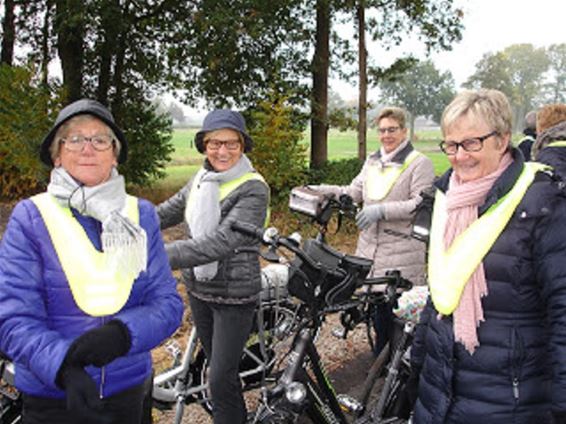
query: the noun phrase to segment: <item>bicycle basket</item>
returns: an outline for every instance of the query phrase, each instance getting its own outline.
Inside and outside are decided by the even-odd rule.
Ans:
[[[333,305],[349,299],[358,285],[358,281],[365,278],[372,266],[372,261],[364,258],[343,254],[316,240],[310,239],[304,242],[303,249],[316,264],[316,267],[304,262],[299,258],[295,258],[292,263],[288,286],[289,293],[306,303],[320,302],[326,305]]]

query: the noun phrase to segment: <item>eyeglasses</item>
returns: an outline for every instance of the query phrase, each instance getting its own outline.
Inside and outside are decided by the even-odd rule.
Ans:
[[[398,127],[396,127],[378,128],[378,132],[381,134],[386,134],[384,133],[392,134],[399,130],[401,128],[397,126]]]
[[[99,151],[106,151],[114,145],[114,140],[112,136],[104,134],[100,134],[89,137],[78,135],[71,136],[66,138],[62,138],[60,141],[64,144],[66,149],[73,152],[79,152],[83,150],[86,144],[86,143],[90,143],[94,150]]]
[[[235,151],[239,149],[242,145],[239,139],[223,140],[214,139],[205,140],[205,147],[210,150],[215,151],[220,149],[223,144],[227,150]]]
[[[460,142],[450,141],[444,141],[444,140],[439,143],[439,146],[443,153],[450,156],[455,155],[460,147],[467,152],[475,152],[480,151],[483,147],[483,142],[487,139],[499,133],[497,131],[493,131],[483,136],[465,139]]]

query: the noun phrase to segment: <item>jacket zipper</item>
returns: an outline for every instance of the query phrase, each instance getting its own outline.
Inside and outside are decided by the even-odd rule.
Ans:
[[[511,345],[512,343],[512,386],[513,396],[516,402],[518,401],[520,392],[519,391],[519,375],[518,377],[519,369],[519,363],[521,359],[522,353],[522,348],[516,328],[513,327]]]

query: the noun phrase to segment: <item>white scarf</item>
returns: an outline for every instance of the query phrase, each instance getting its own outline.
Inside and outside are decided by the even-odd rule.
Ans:
[[[107,265],[115,268],[119,271],[133,272],[136,276],[147,268],[147,236],[145,230],[125,216],[123,215],[126,203],[126,195],[124,178],[113,168],[110,179],[96,186],[88,187],[78,183],[63,167],[56,167],[51,171],[50,180],[47,190],[62,206],[76,209],[81,214],[94,218],[102,223],[102,232],[101,236],[102,250],[106,253]]]
[[[191,232],[192,238],[197,240],[211,235],[217,228],[220,222],[221,213],[220,206],[220,185],[238,178],[247,173],[254,171],[252,164],[246,156],[242,155],[239,161],[231,168],[223,172],[216,172],[201,168],[196,175],[191,188],[190,196],[195,196],[188,206],[192,209],[187,208],[185,215],[186,220]],[[194,268],[194,272],[197,280],[204,281],[212,279],[216,274],[218,270],[218,262],[214,261],[207,264],[199,265]]]
[[[382,167],[384,167],[390,164],[393,158],[409,144],[409,140],[408,139],[404,141],[399,145],[399,146],[389,153],[386,153],[384,148],[383,145],[380,149],[380,152],[379,161]]]

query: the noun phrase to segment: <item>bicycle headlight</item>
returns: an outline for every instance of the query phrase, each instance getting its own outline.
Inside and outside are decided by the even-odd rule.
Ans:
[[[293,404],[301,404],[305,400],[307,393],[305,386],[301,383],[297,382],[292,382],[286,386],[285,391],[285,396],[288,401]]]

